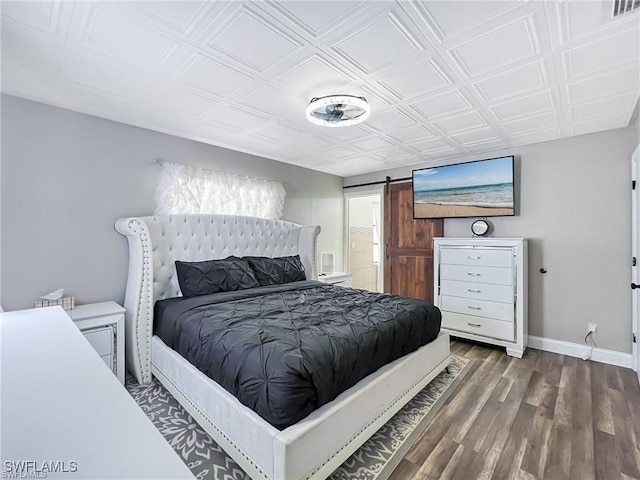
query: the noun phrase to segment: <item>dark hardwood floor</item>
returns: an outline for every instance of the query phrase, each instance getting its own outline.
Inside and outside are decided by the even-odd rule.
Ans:
[[[640,478],[640,389],[636,375],[632,370],[531,349],[527,349],[523,359],[508,357],[503,349],[459,341],[452,341],[451,352],[471,360],[467,373],[438,413],[429,427],[401,462],[391,476],[391,480],[446,479],[461,480],[484,479],[534,479],[609,480]]]

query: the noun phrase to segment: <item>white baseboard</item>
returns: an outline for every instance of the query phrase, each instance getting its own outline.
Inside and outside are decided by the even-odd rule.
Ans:
[[[528,347],[549,352],[556,353],[581,358],[588,356],[594,361],[632,369],[632,354],[609,350],[596,347],[592,348],[586,345],[582,345],[564,341],[533,336],[528,336]]]

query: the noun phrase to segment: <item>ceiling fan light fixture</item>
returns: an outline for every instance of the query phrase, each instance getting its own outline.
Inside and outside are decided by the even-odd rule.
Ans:
[[[316,98],[312,98],[306,109],[306,117],[312,123],[320,126],[331,127],[344,127],[354,125],[364,121],[370,116],[370,107],[365,98],[357,96],[340,94],[342,95],[332,95]]]

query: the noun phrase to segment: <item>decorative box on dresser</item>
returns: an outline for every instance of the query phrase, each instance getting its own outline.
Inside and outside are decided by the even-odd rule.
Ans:
[[[124,319],[125,309],[114,301],[81,305],[67,312],[71,319],[121,383],[124,384],[125,376],[124,361],[124,351],[125,347],[124,336]]]
[[[520,238],[434,238],[434,303],[442,310],[442,328],[454,336],[475,340],[506,347],[508,355],[521,358],[528,343],[527,308],[527,241]]]

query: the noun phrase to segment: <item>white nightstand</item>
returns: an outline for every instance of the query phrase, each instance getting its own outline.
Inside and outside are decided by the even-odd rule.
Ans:
[[[344,287],[352,287],[352,273],[335,272],[330,274],[322,274],[318,276],[318,281]]]
[[[125,308],[112,301],[100,303],[81,305],[72,310],[66,311],[85,337],[117,377],[122,384],[124,384],[124,351],[125,347],[124,338],[125,333],[124,326],[124,318]]]

